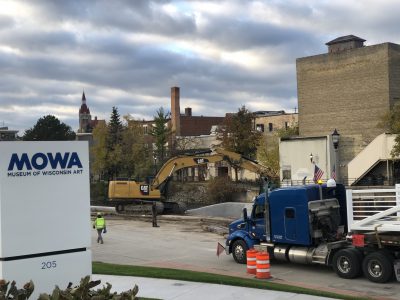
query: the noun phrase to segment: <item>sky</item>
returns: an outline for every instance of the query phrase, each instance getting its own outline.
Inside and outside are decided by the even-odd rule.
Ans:
[[[136,119],[152,119],[160,107],[170,111],[170,90],[173,85],[181,88],[181,113],[190,106],[195,116],[223,116],[228,112],[235,112],[244,104],[250,111],[269,110],[284,110],[290,113],[297,107],[296,58],[326,53],[327,47],[325,43],[338,37],[352,34],[367,40],[365,46],[387,42],[400,43],[399,26],[400,1],[394,0],[277,0],[261,1],[239,0],[204,1],[134,0],[71,0],[67,1],[39,0],[0,0],[0,125],[19,131],[20,136],[44,115],[54,115],[74,130],[78,130],[78,114],[83,90],[92,116],[108,120],[114,105],[122,116],[128,115]]]

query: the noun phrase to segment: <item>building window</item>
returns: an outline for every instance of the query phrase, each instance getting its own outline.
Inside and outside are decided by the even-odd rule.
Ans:
[[[273,123],[270,123],[268,124],[269,128],[269,132],[272,132],[273,130]]]
[[[148,133],[148,129],[147,125],[144,125],[143,127],[143,131],[146,136]]]
[[[264,124],[257,124],[256,126],[256,130],[259,132],[264,132]]]
[[[285,180],[291,180],[291,170],[289,169],[285,169],[283,170],[282,171],[282,179]]]

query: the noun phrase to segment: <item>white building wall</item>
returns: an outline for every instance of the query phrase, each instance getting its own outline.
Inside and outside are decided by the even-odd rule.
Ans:
[[[310,160],[310,154],[313,154],[313,161],[324,173],[322,179],[326,180],[330,178],[333,165],[334,165],[334,153],[330,135],[320,137],[297,138],[286,140],[281,140],[279,146],[280,168],[280,179],[283,184],[299,184],[306,176],[306,181],[309,182],[313,180],[314,172],[314,165]],[[290,178],[286,179],[283,178],[283,172],[288,173],[290,170]]]

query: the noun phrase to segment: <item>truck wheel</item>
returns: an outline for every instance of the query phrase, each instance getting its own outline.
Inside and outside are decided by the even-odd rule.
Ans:
[[[382,251],[377,252],[373,252],[367,255],[363,261],[363,273],[370,281],[380,283],[384,283],[388,281],[392,278],[393,274],[393,257],[389,253]]]
[[[124,205],[122,204],[117,204],[116,206],[116,210],[119,214],[120,213],[124,211]]]
[[[234,259],[237,263],[244,264],[247,262],[246,253],[246,252],[248,249],[246,243],[242,240],[237,240],[233,243],[232,248],[232,254]]]
[[[335,253],[333,257],[332,266],[334,270],[338,276],[343,278],[350,279],[354,278],[360,275],[361,271],[361,258],[359,254],[356,249],[353,249],[342,249]]]

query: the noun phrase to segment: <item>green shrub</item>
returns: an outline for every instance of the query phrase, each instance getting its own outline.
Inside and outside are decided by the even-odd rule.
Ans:
[[[230,202],[234,201],[236,196],[240,193],[246,192],[245,188],[240,187],[227,176],[222,176],[220,177],[216,177],[210,180],[207,185],[207,198],[210,203],[215,203]]]
[[[43,293],[39,296],[38,300],[84,300],[88,299],[99,300],[135,300],[139,289],[137,285],[131,290],[117,294],[116,292],[112,293],[111,292],[112,285],[108,283],[100,289],[94,290],[92,289],[100,284],[100,280],[94,281],[90,281],[90,276],[81,279],[79,286],[73,287],[71,282],[65,290],[61,290],[57,285],[51,295]],[[32,281],[24,285],[23,289],[17,289],[17,288],[14,280],[10,286],[10,282],[4,280],[0,280],[0,300],[7,300],[12,299],[25,300],[30,297],[34,290],[34,285]]]
[[[100,181],[96,182],[92,182],[90,185],[90,197],[92,202],[104,202],[107,200],[108,194],[108,182],[104,181]]]

